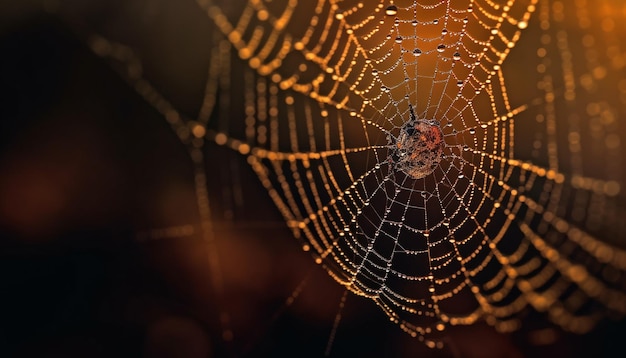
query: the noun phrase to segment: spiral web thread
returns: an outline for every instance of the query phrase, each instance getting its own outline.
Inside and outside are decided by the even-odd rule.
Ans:
[[[92,41],[94,52],[127,62],[129,76],[140,93],[162,112],[184,142],[192,145],[192,160],[203,164],[201,149],[205,139],[241,152],[247,159],[303,247],[338,282],[356,294],[370,298],[405,331],[435,348],[438,333],[448,325],[467,325],[482,319],[504,331],[517,329],[519,314],[529,307],[546,312],[553,321],[572,332],[587,332],[608,310],[626,313],[626,252],[617,248],[625,233],[624,209],[620,205],[623,163],[619,117],[625,114],[626,94],[626,53],[619,39],[626,7],[618,1],[603,1],[600,6],[581,0],[566,8],[563,1],[350,1],[250,0],[241,7],[201,0],[197,2],[216,26],[204,104],[194,120],[185,118],[142,77],[140,63],[117,45],[99,37]],[[434,172],[417,180],[397,169],[393,155],[402,127],[413,117],[439,122],[446,146]],[[504,82],[507,57],[527,31],[537,37],[530,62],[510,70],[519,82],[529,75],[537,78],[536,98],[513,107]],[[235,80],[244,84],[242,117],[212,116],[217,104],[242,95],[231,88]],[[232,70],[231,48],[247,64],[242,71]],[[455,299],[470,300],[473,304],[455,305]],[[519,131],[524,133],[524,143],[515,143]]]

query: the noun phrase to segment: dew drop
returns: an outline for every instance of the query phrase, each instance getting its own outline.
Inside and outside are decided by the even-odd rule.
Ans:
[[[401,36],[397,36],[399,37],[396,37],[395,42],[398,43],[402,43],[403,40]]]
[[[416,57],[421,55],[422,53],[422,51],[421,50],[416,48],[416,49],[413,50],[413,55],[416,56]]]
[[[437,47],[437,51],[441,53],[442,52],[445,50],[445,45],[442,44]]]
[[[397,7],[394,5],[390,5],[386,8],[385,13],[386,15],[391,16],[395,16],[397,13]]]
[[[461,59],[461,56],[459,52],[455,52],[453,55],[453,59],[458,61],[459,60]]]

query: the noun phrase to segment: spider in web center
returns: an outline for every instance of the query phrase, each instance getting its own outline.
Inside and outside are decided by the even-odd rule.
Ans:
[[[445,145],[444,137],[438,121],[432,120],[418,119],[416,116],[412,106],[409,106],[410,110],[410,120],[404,123],[391,148],[391,158],[395,164],[396,170],[401,171],[414,179],[421,179],[431,174],[438,166],[442,158]]]

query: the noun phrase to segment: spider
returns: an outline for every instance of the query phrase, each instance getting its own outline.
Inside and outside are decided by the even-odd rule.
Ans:
[[[414,111],[413,107],[409,104],[410,114],[410,120],[404,123],[392,147],[392,158],[395,164],[396,169],[403,172],[411,177],[415,179],[421,179],[431,174],[440,163],[445,145],[444,137],[438,121],[418,119]]]

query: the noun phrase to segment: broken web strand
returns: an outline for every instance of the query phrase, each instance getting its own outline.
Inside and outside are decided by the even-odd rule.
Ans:
[[[597,258],[601,262],[607,262],[619,268],[623,267],[624,263],[623,259],[624,255],[622,251],[616,250],[582,231],[574,225],[570,225],[568,220],[559,217],[554,214],[560,210],[551,208],[546,209],[542,201],[555,195],[541,195],[540,202],[534,201],[531,197],[519,191],[532,193],[537,185],[536,183],[545,182],[552,185],[551,190],[543,192],[557,193],[557,197],[562,197],[559,187],[566,183],[566,177],[555,169],[550,168],[546,169],[514,158],[513,150],[509,150],[508,158],[497,156],[489,152],[489,148],[487,140],[487,132],[493,128],[500,128],[493,125],[498,121],[494,119],[494,123],[483,123],[476,119],[480,117],[472,104],[474,102],[478,102],[478,99],[474,99],[470,92],[469,96],[464,97],[466,108],[469,112],[458,111],[455,118],[459,118],[463,125],[455,125],[463,131],[470,132],[473,128],[483,139],[480,147],[476,137],[463,145],[458,144],[449,146],[451,148],[463,149],[459,153],[449,154],[449,158],[457,162],[457,166],[450,166],[447,170],[436,171],[440,176],[446,180],[446,190],[441,186],[434,186],[434,195],[432,189],[424,187],[416,191],[414,186],[406,185],[401,180],[391,179],[392,182],[399,182],[403,183],[401,191],[410,189],[416,192],[425,193],[427,197],[436,199],[445,198],[452,192],[457,201],[468,201],[459,207],[463,209],[454,211],[451,217],[456,217],[461,212],[466,215],[476,228],[473,234],[466,237],[465,242],[470,242],[472,238],[475,234],[480,233],[483,239],[478,246],[482,248],[488,247],[492,255],[499,256],[499,260],[504,267],[494,276],[493,280],[483,284],[483,290],[489,290],[490,287],[495,287],[499,285],[499,281],[502,277],[501,273],[505,273],[506,279],[501,289],[494,292],[490,292],[491,299],[495,302],[501,301],[497,298],[497,294],[506,295],[506,290],[510,289],[512,283],[522,291],[524,292],[523,299],[517,299],[507,307],[513,312],[520,311],[528,302],[540,310],[551,309],[551,314],[552,318],[565,327],[575,331],[586,331],[598,317],[598,314],[587,318],[580,318],[570,314],[571,307],[567,307],[576,295],[567,296],[564,303],[559,302],[559,292],[565,292],[564,286],[567,286],[568,282],[572,282],[581,287],[586,295],[599,299],[605,303],[610,307],[622,312],[624,311],[618,299],[622,296],[621,292],[613,290],[607,290],[604,282],[590,278],[591,274],[583,267],[573,264],[556,253],[555,247],[559,249],[560,245],[558,241],[547,242],[543,234],[538,234],[536,230],[531,223],[535,213],[542,216],[545,220],[542,225],[547,226],[549,230],[555,230],[559,232],[564,232],[566,239],[577,244],[581,248],[592,256]],[[280,209],[282,204],[282,212],[288,220],[294,220],[293,224],[299,229],[303,230],[307,239],[312,245],[318,239],[314,237],[321,233],[321,239],[323,245],[318,245],[321,249],[323,246],[331,248],[327,251],[321,250],[323,254],[319,256],[316,261],[323,263],[330,270],[329,273],[339,280],[345,282],[344,275],[338,275],[332,271],[332,267],[324,261],[327,257],[331,257],[337,260],[344,260],[349,263],[351,260],[344,258],[350,253],[338,253],[344,257],[335,256],[334,250],[339,251],[337,241],[333,240],[334,234],[346,227],[342,215],[342,209],[337,209],[337,200],[347,207],[352,203],[362,203],[356,206],[350,212],[351,216],[364,208],[369,206],[369,198],[373,198],[376,194],[385,193],[383,182],[389,182],[389,178],[387,181],[383,180],[390,176],[378,176],[380,167],[370,171],[359,177],[355,180],[349,165],[346,154],[351,152],[345,148],[338,150],[333,150],[330,146],[330,139],[325,140],[326,148],[326,152],[318,152],[312,149],[309,153],[298,150],[293,150],[292,153],[261,149],[240,141],[231,137],[224,132],[213,132],[207,131],[207,136],[219,144],[228,146],[246,155],[253,153],[249,158],[255,158],[250,160],[254,166],[257,165],[256,169],[263,181],[267,180],[269,190],[274,199],[278,203]],[[287,204],[284,204],[280,195],[274,187],[270,178],[275,174],[268,173],[265,167],[258,162],[269,161],[277,162],[288,161],[291,163],[289,169],[293,173],[297,172],[301,170],[295,162],[313,161],[319,159],[317,155],[322,158],[323,165],[317,168],[320,172],[320,177],[324,179],[326,194],[334,200],[333,204],[326,206],[320,205],[314,199],[315,205],[310,207],[313,208],[326,208],[326,212],[331,211],[331,215],[337,215],[336,219],[329,217],[322,219],[318,219],[318,215],[312,220],[310,214],[308,218],[301,221],[298,218],[304,217],[303,212],[315,212],[308,209],[302,210],[293,198],[287,200]],[[498,243],[500,243],[505,230],[501,230],[497,235],[491,238],[483,232],[488,225],[476,219],[477,210],[470,205],[470,193],[474,193],[473,196],[479,196],[484,200],[481,200],[481,207],[486,206],[485,201],[492,203],[495,209],[495,203],[500,203],[499,207],[507,207],[503,210],[509,220],[505,221],[506,225],[513,223],[517,224],[524,235],[526,239],[521,242],[516,251],[503,254],[496,250]],[[575,179],[571,178],[571,184],[583,190],[593,190],[595,194],[604,197],[608,195],[615,195],[615,185],[610,182],[604,182],[596,179],[580,176]],[[337,193],[343,192],[342,185],[333,175],[333,170],[337,170],[330,163],[328,158],[341,155],[347,171],[351,176],[352,183],[351,188],[356,190],[345,195],[349,199],[343,199],[344,195],[334,196]],[[401,295],[397,295],[394,291],[386,288],[388,302],[377,301],[391,317],[395,317],[394,307],[402,306],[407,307],[412,303],[425,301],[417,301]],[[372,121],[370,125],[380,129],[382,133],[388,134],[391,129],[385,121],[389,122],[388,118],[393,117],[393,108],[389,107],[389,103],[394,103],[394,107],[398,108],[399,101],[391,101],[387,101],[387,105],[382,105],[382,110],[378,112],[381,117],[371,116],[382,123],[377,126],[376,121]],[[544,258],[544,262],[539,264],[539,273],[533,274],[538,268],[532,269],[536,264],[523,261],[523,257],[528,251],[532,244],[533,250],[539,251],[539,255]],[[551,275],[545,275],[546,272],[555,272],[560,271],[563,278],[558,278],[558,284],[553,284],[548,291],[536,292],[548,281],[544,278]],[[473,313],[469,314],[464,317],[453,317],[452,321],[458,324],[470,324],[486,313],[478,310]],[[471,262],[472,257],[461,252],[462,246],[454,240],[453,245],[455,258],[460,258],[463,262],[463,266]],[[365,252],[358,255],[362,260],[359,262],[369,262],[363,258],[370,257],[379,257],[375,249],[366,249]],[[279,182],[283,183],[280,187],[285,193],[291,190],[289,187],[284,185],[288,177],[284,172],[278,176]],[[380,163],[384,165],[384,151],[373,150],[376,163]],[[375,190],[369,189],[364,185],[366,179],[376,177],[377,185]],[[507,117],[509,125],[509,136],[511,136],[513,131],[513,116],[507,104]],[[410,205],[408,201],[400,201],[402,209],[417,208],[425,209],[425,204],[417,205]],[[412,326],[407,321],[405,326],[400,326],[412,333],[425,333],[426,329],[421,330]],[[350,232],[347,234],[355,244],[354,248],[358,254],[358,249],[366,246],[358,246],[358,234]],[[486,79],[482,85],[480,81],[474,83],[470,80],[462,83],[463,86],[472,86],[477,91],[477,87],[474,87],[477,83],[479,88],[483,85],[488,84]],[[498,167],[497,162],[503,163],[498,171],[502,174],[495,178],[491,170],[493,165]],[[279,93],[278,89],[283,82],[275,82],[273,77],[271,82],[279,85],[274,85],[270,84],[269,87],[274,89],[268,92]],[[373,215],[365,218],[367,220],[374,218],[372,223],[382,223],[384,216]],[[365,120],[359,112],[353,111],[349,111],[350,117],[357,117],[366,123],[372,119]],[[320,98],[335,106],[341,103],[330,100],[331,96],[316,96],[320,100]],[[321,109],[320,113],[327,112],[325,118],[339,116],[333,111],[329,111],[325,109]],[[400,121],[406,117],[407,111],[402,112],[398,109],[394,112],[401,115],[395,117]],[[494,187],[498,187],[502,189],[496,199],[491,193]],[[517,26],[525,29],[527,18],[517,21]],[[554,109],[550,109],[550,101],[545,100],[546,112],[551,113],[555,113]],[[318,221],[322,224],[314,228],[312,232],[307,231],[307,224],[315,225]],[[435,256],[430,256],[430,251],[428,251],[428,265],[438,260]],[[261,98],[268,98],[267,91],[259,91],[257,95]],[[395,243],[400,243],[400,233],[398,232],[397,236],[393,235]],[[470,118],[475,119],[477,123],[473,125],[464,121]],[[363,268],[353,272],[348,277],[357,277],[356,273],[361,272]],[[281,171],[284,169],[274,163],[272,168],[278,172],[277,167]],[[482,269],[482,265],[477,265],[478,270],[473,269],[474,273],[479,273]],[[549,87],[544,87],[548,93],[554,94],[553,89]],[[463,173],[466,170],[471,168],[471,174],[469,177]],[[349,270],[352,265],[346,264],[341,269]],[[556,143],[555,137],[549,138],[548,143]],[[372,149],[384,149],[384,145],[374,148],[374,145],[370,145]],[[429,275],[417,275],[416,277],[428,279]],[[384,111],[391,112],[392,116],[380,114]],[[374,101],[386,97],[382,95],[373,98]],[[463,188],[467,188],[463,191],[457,192],[456,186]],[[451,175],[453,170],[454,173],[461,173],[463,177]],[[516,175],[520,177],[519,181],[523,184],[518,187]],[[476,295],[477,299],[481,301],[478,297],[482,296],[481,289],[477,288],[480,295]],[[291,100],[285,101],[298,101],[298,97],[294,95]],[[555,124],[554,118],[550,120],[553,122],[546,121],[551,126]],[[469,186],[461,185],[464,181],[470,181]],[[557,206],[562,205],[552,199],[552,204]],[[442,319],[451,319],[446,315],[440,314]],[[493,109],[495,100],[491,97],[490,101]],[[431,95],[427,97],[429,101],[433,96],[433,92],[431,87]],[[414,232],[424,234],[423,228]],[[493,91],[492,86],[488,86],[488,93]],[[569,256],[572,251],[565,251],[565,256]],[[391,303],[392,299],[402,303],[399,304]],[[427,312],[420,308],[414,312]],[[489,217],[495,212],[492,207]],[[548,2],[542,2],[541,5],[545,7]],[[315,187],[317,183],[313,182],[310,187]],[[309,132],[310,139],[313,136],[313,132]],[[307,248],[308,243],[304,243],[303,248]],[[442,206],[447,207],[446,203],[441,202]],[[305,222],[304,227],[300,227],[302,222]],[[325,137],[330,138],[329,131]],[[445,291],[436,289],[437,293]],[[482,176],[482,184],[477,185],[480,181]],[[343,110],[344,104],[338,108]],[[503,146],[505,141],[503,138],[501,142]],[[398,201],[391,200],[392,203],[398,203]],[[301,230],[293,230],[298,234]],[[265,78],[257,80],[264,82]],[[298,142],[292,140],[292,145]],[[272,144],[275,150],[277,144]],[[456,294],[453,288],[450,292]],[[420,77],[417,78],[429,78],[428,76]],[[352,153],[359,153],[355,149]],[[363,289],[356,293],[363,293]],[[509,16],[506,21],[511,21]],[[429,233],[429,238],[434,236]],[[563,4],[556,1],[555,4]],[[499,67],[496,73],[500,73]],[[277,102],[274,99],[274,107]],[[374,242],[373,238],[367,238]],[[362,281],[354,280],[357,282],[362,283]],[[525,216],[520,214],[526,212]],[[449,106],[448,109],[452,108],[454,106]],[[507,138],[503,133],[502,137]],[[268,88],[267,83],[264,88]],[[496,109],[493,114],[497,114]],[[289,123],[294,123],[292,119]],[[464,139],[461,143],[466,143]],[[513,140],[508,140],[511,144]],[[326,185],[332,189],[327,189]],[[519,276],[524,276],[524,278],[519,278]],[[328,15],[329,19],[333,16]],[[300,185],[304,182],[299,181]],[[318,253],[321,251],[316,248]],[[501,116],[495,116],[496,119]],[[276,123],[271,120],[270,123]],[[552,133],[556,135],[557,131]],[[449,136],[451,139],[455,136]],[[271,143],[277,143],[276,140]],[[428,228],[429,224],[424,226]],[[368,134],[367,130],[363,131]],[[478,126],[478,122],[482,123]],[[340,130],[340,134],[344,133]],[[332,242],[332,246],[328,244]],[[607,252],[611,252],[610,256]],[[377,108],[381,106],[376,105]],[[600,188],[600,190],[593,189]]]

